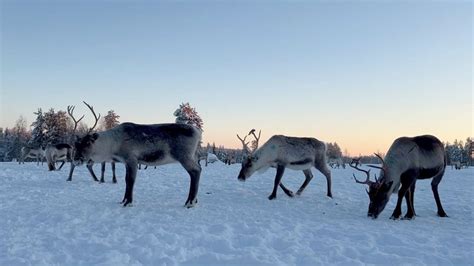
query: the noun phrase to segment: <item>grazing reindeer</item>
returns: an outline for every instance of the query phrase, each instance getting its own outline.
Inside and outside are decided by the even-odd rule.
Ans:
[[[367,177],[366,181],[361,182],[354,177],[357,183],[365,184],[369,185],[369,193],[370,202],[368,212],[368,216],[375,219],[382,212],[390,198],[391,194],[398,190],[398,198],[396,207],[392,214],[391,219],[399,219],[401,215],[401,204],[404,196],[405,197],[407,206],[407,212],[403,219],[412,219],[416,215],[413,202],[416,180],[432,178],[431,186],[438,210],[437,212],[440,217],[448,217],[442,207],[438,191],[438,186],[443,176],[446,165],[446,157],[443,144],[436,137],[429,135],[413,137],[403,137],[396,139],[389,149],[384,161],[379,155],[377,155],[382,162],[382,167],[369,165],[371,167],[380,169],[379,179],[374,182],[369,179],[370,173],[351,164],[352,167],[360,171],[365,172]]]
[[[288,196],[293,197],[293,192],[285,187],[281,181],[285,168],[289,168],[295,170],[302,170],[305,176],[305,181],[298,190],[296,194],[300,196],[313,177],[311,170],[313,166],[326,176],[327,184],[327,196],[332,198],[331,185],[331,174],[326,164],[326,145],[322,142],[314,138],[306,138],[290,137],[279,135],[272,136],[262,147],[258,148],[258,141],[260,137],[260,132],[258,138],[255,134],[253,129],[248,135],[252,134],[256,139],[253,144],[254,150],[250,151],[244,139],[237,135],[244,147],[244,151],[249,154],[242,163],[242,167],[238,177],[239,181],[244,181],[256,171],[264,171],[270,167],[277,168],[272,194],[268,197],[271,201],[276,198],[278,186],[280,186]]]
[[[42,163],[45,156],[45,149],[41,147],[34,149],[36,148],[33,148],[25,146],[26,147],[22,147],[21,152],[19,163],[20,164],[24,163],[25,159],[30,158],[36,158],[37,160],[37,165],[39,165],[40,160]]]
[[[112,161],[125,163],[126,167],[126,188],[124,197],[122,201],[124,207],[131,204],[133,200],[133,188],[136,177],[138,163],[149,165],[161,165],[171,163],[178,162],[183,166],[190,176],[190,188],[188,198],[184,207],[193,207],[197,202],[197,197],[201,168],[197,162],[196,153],[201,137],[201,131],[193,126],[182,124],[166,124],[142,125],[131,123],[122,123],[116,127],[102,132],[87,135],[75,142],[74,165],[80,165],[88,161],[101,162],[108,162]]]
[[[72,146],[68,144],[62,143],[60,144],[52,145],[48,145],[45,150],[45,155],[48,165],[48,167],[49,171],[58,170],[58,171],[62,168],[66,161],[71,159]],[[58,169],[56,169],[55,164],[58,161],[62,161],[62,163]]]

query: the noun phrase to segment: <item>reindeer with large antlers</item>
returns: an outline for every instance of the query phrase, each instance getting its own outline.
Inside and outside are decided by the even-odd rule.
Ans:
[[[431,186],[438,210],[437,212],[439,217],[448,217],[442,207],[438,191],[438,185],[443,177],[446,165],[446,157],[443,144],[435,137],[430,135],[424,135],[411,138],[407,137],[403,137],[396,139],[389,149],[384,159],[379,155],[375,154],[382,161],[382,166],[368,165],[370,167],[380,169],[379,178],[374,181],[370,181],[370,170],[363,170],[351,163],[351,167],[366,174],[366,181],[360,181],[353,177],[357,183],[366,184],[370,187],[367,192],[370,200],[368,212],[368,216],[376,219],[385,207],[392,193],[398,192],[398,197],[397,204],[392,214],[391,219],[399,219],[401,215],[401,203],[405,196],[407,207],[407,212],[403,219],[412,219],[416,214],[414,208],[414,196],[416,179],[428,179],[432,178]]]
[[[270,167],[275,167],[277,170],[272,193],[268,198],[271,200],[276,199],[278,187],[281,187],[288,196],[293,197],[294,193],[285,187],[281,181],[285,168],[289,168],[295,170],[302,170],[305,176],[305,181],[298,190],[296,194],[300,196],[313,177],[311,170],[313,166],[322,173],[326,178],[327,184],[327,196],[332,198],[331,185],[331,173],[326,164],[326,145],[322,142],[314,138],[309,138],[291,137],[280,135],[273,135],[262,147],[258,148],[258,142],[260,138],[260,131],[257,137],[253,128],[248,135],[253,135],[255,139],[252,143],[253,151],[248,148],[249,142],[245,142],[246,137],[242,139],[238,134],[237,136],[243,145],[244,151],[247,155],[242,163],[242,167],[238,177],[239,181],[244,181],[252,175],[256,171],[262,172],[266,170]]]

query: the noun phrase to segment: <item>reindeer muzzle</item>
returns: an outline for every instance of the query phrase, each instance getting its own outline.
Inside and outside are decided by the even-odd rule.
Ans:
[[[239,181],[244,182],[246,179],[245,175],[241,173],[239,173],[238,179]]]

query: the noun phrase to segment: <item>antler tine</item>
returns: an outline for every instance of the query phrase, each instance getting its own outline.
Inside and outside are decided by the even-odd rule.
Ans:
[[[72,119],[74,123],[74,125],[73,134],[74,134],[77,128],[78,123],[84,118],[84,114],[80,119],[76,120],[73,114],[75,107],[76,106],[67,106],[67,111],[69,115]]]
[[[374,182],[370,181],[370,170],[365,170],[361,169],[356,166],[353,166],[352,163],[348,165],[357,170],[365,173],[366,175],[366,180],[364,181],[359,181],[355,176],[355,174],[353,174],[354,180],[355,178],[356,183],[362,184],[366,184],[369,185],[373,183]]]
[[[97,116],[92,106],[91,106],[87,103],[84,101],[82,102],[90,109],[93,114],[95,119],[95,123],[94,124],[89,130],[87,134],[91,133],[93,131],[97,124],[100,118],[100,114]]]
[[[259,130],[258,138],[255,133],[255,131],[257,130],[253,129],[247,134],[249,135],[253,135],[254,139],[255,138],[254,142],[255,144],[253,145],[254,150],[252,152],[256,151],[258,149],[260,136],[261,136],[261,130]]]
[[[383,159],[379,154],[375,153],[373,154],[380,159],[382,163],[382,167],[377,166],[373,165],[368,165],[368,166],[373,168],[380,169],[382,172],[384,177],[385,175],[385,168],[384,170],[383,166],[385,163]],[[377,179],[376,181],[378,181]]]
[[[379,158],[382,162],[383,165],[385,163],[382,157],[380,157],[382,156],[376,153],[374,153],[375,156]]]
[[[244,152],[250,153],[250,149],[248,147],[249,142],[246,143],[245,141],[247,137],[246,135],[243,139],[237,134],[238,139],[242,142],[243,148],[246,151]]]

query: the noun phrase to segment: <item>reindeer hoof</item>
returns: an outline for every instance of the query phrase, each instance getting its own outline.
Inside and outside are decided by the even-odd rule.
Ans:
[[[190,200],[186,201],[185,206],[183,207],[189,208],[187,209],[194,207],[197,203],[197,198],[191,201]]]
[[[415,218],[415,216],[411,215],[406,215],[401,219],[404,220],[411,220]]]
[[[273,194],[269,196],[268,199],[271,200],[272,200],[276,198],[276,195],[273,195]]]
[[[123,206],[124,207],[132,207],[132,201],[127,199],[124,203]]]
[[[399,220],[400,218],[400,216],[398,215],[393,215],[389,218],[393,220]]]
[[[438,216],[441,217],[449,217],[445,212],[439,213],[438,211]]]
[[[72,179],[68,179],[65,181],[72,181]]]

